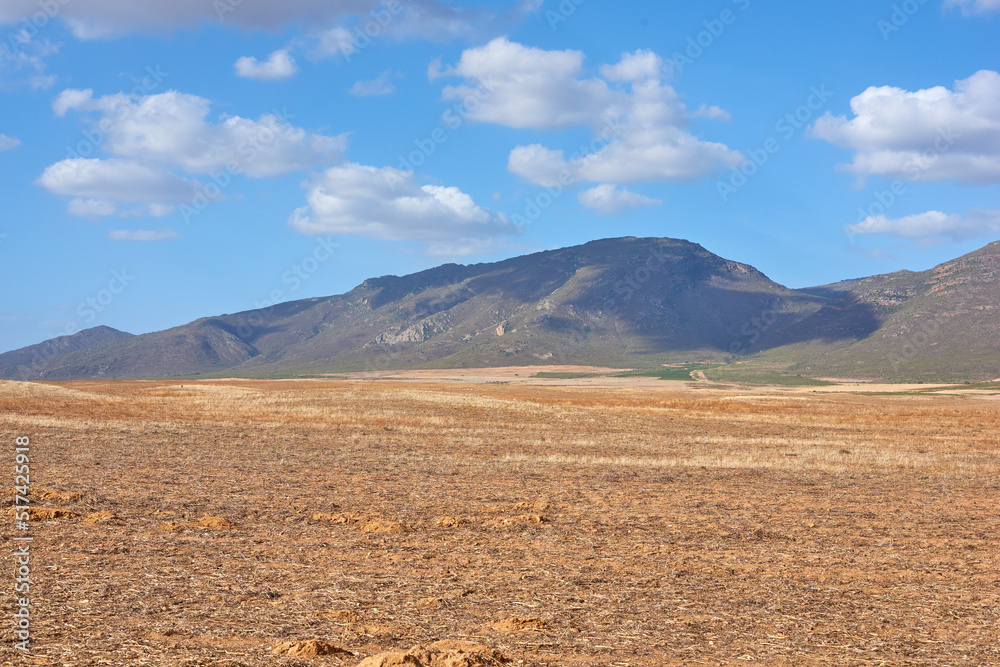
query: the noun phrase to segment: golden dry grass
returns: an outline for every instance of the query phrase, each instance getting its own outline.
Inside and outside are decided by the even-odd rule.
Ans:
[[[999,664],[1000,559],[995,545],[1000,525],[1000,402],[948,397],[878,397],[838,394],[743,394],[704,388],[694,391],[510,385],[313,381],[215,381],[41,384],[0,383],[0,434],[11,447],[16,436],[31,436],[33,497],[33,655],[25,661],[6,642],[0,651],[3,664],[108,665],[354,665],[373,655],[451,639],[485,645],[524,665],[813,664]],[[9,593],[2,608],[9,618],[15,601]],[[9,516],[3,534],[15,535]]]

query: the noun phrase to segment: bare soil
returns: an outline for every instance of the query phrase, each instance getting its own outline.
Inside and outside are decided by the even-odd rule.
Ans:
[[[255,667],[269,665],[721,665],[979,665],[1000,664],[1000,511],[1000,402],[950,396],[872,396],[814,391],[726,390],[704,383],[617,386],[494,384],[411,378],[407,380],[0,383],[0,434],[9,458],[7,488],[13,487],[14,438],[31,437],[31,653],[21,655],[8,629],[0,646],[1,664]],[[2,515],[9,583],[0,608],[8,620],[15,610],[12,515]]]

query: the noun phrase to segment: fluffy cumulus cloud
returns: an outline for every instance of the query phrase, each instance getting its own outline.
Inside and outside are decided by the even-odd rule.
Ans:
[[[113,215],[119,211],[116,202],[144,204],[146,213],[152,215],[161,214],[168,211],[172,205],[190,201],[198,192],[198,183],[159,169],[146,166],[134,160],[70,158],[50,166],[44,170],[37,183],[56,194],[73,197],[67,210],[74,215],[97,216]],[[133,213],[141,210],[133,208]]]
[[[568,185],[575,182],[628,183],[655,181],[689,182],[711,175],[721,168],[741,165],[743,157],[723,144],[698,139],[688,128],[691,118],[700,115],[711,118],[726,118],[724,110],[709,106],[690,114],[673,88],[663,83],[664,63],[658,54],[642,50],[624,54],[618,63],[601,66],[599,76],[587,76],[582,51],[551,51],[520,45],[502,36],[479,48],[465,50],[456,66],[431,68],[430,77],[455,76],[465,78],[465,83],[444,87],[444,99],[453,100],[470,119],[512,127],[539,130],[558,130],[580,125],[590,129],[594,139],[567,156],[565,151],[536,144],[514,147],[508,159],[509,170],[538,185]]]
[[[662,201],[644,196],[616,186],[612,184],[602,184],[578,193],[578,200],[585,206],[603,215],[613,215],[627,210],[641,208],[661,204]]]
[[[865,235],[882,234],[913,239],[926,239],[943,238],[957,241],[979,237],[990,236],[1000,233],[1000,210],[971,209],[963,214],[948,214],[938,211],[930,211],[894,219],[882,215],[869,217],[861,222],[849,226],[846,230],[849,235]]]
[[[194,192],[193,182],[172,174],[148,167],[132,160],[70,158],[46,168],[38,180],[39,184],[58,194],[76,197],[90,197],[100,200],[118,200],[149,203],[164,202],[180,203],[190,198]]]
[[[290,77],[296,73],[298,69],[294,59],[287,50],[282,49],[273,52],[266,61],[260,62],[254,57],[242,57],[237,60],[234,65],[237,75],[241,77],[270,81],[284,79]]]
[[[600,68],[601,76],[610,81],[638,81],[654,79],[659,79],[663,68],[663,63],[660,57],[651,51],[640,50],[630,54],[624,54],[619,63],[612,65],[604,65]]]
[[[1000,0],[945,0],[945,8],[959,8],[964,15],[983,14],[996,11],[1000,11]]]
[[[955,180],[967,184],[985,184],[1000,183],[1000,73],[983,70],[966,79],[957,81],[952,90],[941,86],[913,91],[887,86],[869,88],[851,100],[853,118],[826,113],[810,129],[813,136],[854,151],[854,160],[843,168],[862,179],[874,175],[911,181],[936,181]]]
[[[10,150],[16,147],[21,143],[19,139],[2,134],[0,134],[0,151]]]
[[[311,134],[292,125],[276,113],[266,114],[255,120],[234,116],[223,117],[217,123],[209,120],[210,100],[174,91],[142,97],[138,99],[122,94],[94,98],[91,91],[67,90],[60,94],[53,106],[58,114],[72,110],[97,112],[99,116],[93,124],[93,132],[99,133],[103,148],[116,156],[138,158],[173,166],[194,174],[206,174],[234,166],[251,177],[270,177],[307,169],[342,159],[346,138]]]
[[[299,232],[318,235],[351,234],[381,239],[417,241],[453,247],[473,241],[482,241],[517,233],[517,228],[504,217],[476,204],[470,196],[457,188],[434,185],[419,185],[411,172],[349,163],[328,169],[306,185],[308,205],[295,210],[288,223]]]
[[[86,109],[103,108],[100,104],[95,104],[93,98],[93,89],[65,89],[57,96],[52,105],[54,113],[59,117],[64,117],[69,110],[74,109]],[[103,98],[106,102],[115,99],[119,101],[123,104],[127,104],[129,100],[123,93],[114,98],[110,97]],[[102,106],[107,111],[113,110],[117,106],[113,103],[107,103]]]
[[[561,129],[574,125],[590,124],[599,126],[603,120],[594,116],[606,111],[614,105],[615,94],[603,79],[582,79],[584,54],[576,50],[548,51],[515,43],[502,36],[483,46],[464,51],[457,65],[439,72],[436,76],[461,76],[471,81],[467,84],[444,87],[444,99],[461,100],[483,96],[480,91],[485,88],[487,93],[481,103],[470,110],[469,116],[478,121],[495,123],[516,128]]]
[[[92,90],[67,89],[57,96],[52,109],[61,117],[72,111],[87,114],[88,128],[83,131],[84,141],[74,148],[81,154],[48,167],[37,182],[54,193],[74,197],[68,208],[71,214],[95,217],[120,213],[116,202],[146,203],[145,215],[163,215],[181,203],[191,202],[202,190],[200,182],[183,175],[208,175],[212,180],[229,182],[237,173],[257,178],[281,175],[342,161],[346,138],[311,134],[292,125],[276,113],[262,115],[257,121],[230,115],[215,121],[209,117],[211,103],[203,98],[174,91],[140,97],[121,94],[94,97]],[[112,158],[87,157],[99,148]]]

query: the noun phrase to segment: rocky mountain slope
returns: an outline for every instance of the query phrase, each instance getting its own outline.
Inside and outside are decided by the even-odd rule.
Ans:
[[[922,273],[900,272],[801,290],[780,286],[751,266],[719,257],[692,242],[674,239],[626,237],[536,253],[493,263],[470,265],[448,264],[410,275],[371,278],[344,295],[285,302],[269,308],[205,318],[164,331],[134,336],[103,327],[0,355],[0,378],[17,379],[129,378],[228,375],[265,377],[410,367],[445,367],[580,363],[648,368],[679,361],[738,362],[745,367],[761,366],[795,374],[869,378],[932,377],[991,379],[1000,375],[997,347],[1000,303],[1000,242]]]

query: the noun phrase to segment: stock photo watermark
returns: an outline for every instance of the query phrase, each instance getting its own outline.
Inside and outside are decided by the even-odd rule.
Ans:
[[[96,319],[98,315],[111,305],[117,295],[122,294],[136,277],[129,273],[128,269],[124,267],[120,270],[112,270],[112,276],[105,288],[101,289],[93,296],[88,297],[77,306],[76,312],[85,324],[90,324]]]
[[[670,257],[662,246],[656,245],[649,248],[649,255],[643,264],[633,270],[630,275],[616,283],[613,289],[614,296],[604,302],[604,311],[612,315],[616,314],[624,301],[629,301],[641,287],[645,283],[659,270],[666,264]]]
[[[118,270],[111,270],[111,275],[104,287],[79,302],[74,312],[80,318],[68,321],[61,332],[50,332],[45,345],[35,347],[31,362],[21,367],[18,371],[19,380],[25,381],[34,378],[51,359],[64,353],[65,349],[60,349],[60,341],[55,339],[74,335],[96,320],[99,314],[104,313],[112,304],[134,281],[135,277],[126,266]]]
[[[784,303],[780,296],[773,301],[769,303],[762,311],[758,317],[754,317],[742,324],[739,331],[741,338],[734,341],[730,346],[728,351],[735,356],[741,356],[747,353],[757,342],[762,334],[771,328],[777,322],[780,306]]]
[[[912,17],[916,15],[919,11],[927,2],[927,0],[905,0],[898,4],[893,4],[891,12],[887,19],[883,18],[876,21],[876,26],[879,30],[884,40],[888,41],[892,35],[906,25]]]
[[[663,270],[673,257],[668,248],[658,245],[653,245],[648,250],[648,254],[643,262],[634,268],[623,278],[616,281],[608,298],[604,300],[601,306],[601,315],[613,316],[642,290],[647,282],[657,273]],[[590,326],[584,321],[576,321],[566,335],[560,337],[555,344],[548,348],[532,355],[541,360],[567,363],[585,347],[590,334]],[[550,317],[547,312],[535,319],[537,324],[543,322]]]
[[[396,0],[389,0],[384,6],[369,13],[371,18],[367,20],[361,25],[355,27],[351,34],[350,42],[341,42],[341,54],[347,62],[351,61],[352,57],[369,47],[393,21],[398,14],[402,12],[402,4]]]
[[[825,84],[810,87],[810,93],[805,102],[792,111],[787,113],[775,123],[774,130],[779,136],[772,136],[766,139],[760,147],[747,152],[748,159],[725,180],[720,179],[716,183],[717,190],[723,202],[727,202],[731,196],[742,188],[768,163],[772,156],[778,153],[782,146],[782,141],[788,141],[804,129],[827,104],[833,93],[826,89]]]
[[[30,534],[30,437],[20,436],[15,439],[14,459],[15,467],[14,489],[14,507],[15,535],[11,538],[14,548],[15,570],[14,591],[17,595],[13,619],[14,625],[15,649],[24,653],[30,653],[31,629],[30,596],[31,574],[31,543],[33,538]]]
[[[441,115],[441,126],[435,128],[426,137],[413,140],[415,148],[406,155],[400,154],[398,167],[400,171],[411,172],[426,163],[429,158],[437,152],[438,148],[449,140],[449,131],[454,131],[461,127],[472,113],[478,109],[480,105],[491,97],[495,90],[495,81],[491,77],[480,81],[478,87],[461,101],[454,104]],[[385,178],[389,186],[394,190],[403,179],[397,174],[386,174]]]
[[[843,230],[849,241],[853,245],[858,234],[862,232],[864,221],[884,215],[909,191],[906,182],[900,178],[892,181],[887,189],[875,191],[871,202],[866,206],[859,206],[857,223],[846,226]],[[950,150],[961,136],[950,127],[938,129],[937,136],[932,143],[917,156],[911,159],[901,169],[909,181],[919,181],[922,175],[932,168],[940,158]]]
[[[682,74],[685,68],[693,64],[697,60],[721,38],[728,26],[732,25],[737,21],[739,14],[733,10],[728,8],[721,11],[717,17],[701,21],[704,29],[694,35],[688,36],[685,48],[681,51],[675,51],[667,62],[673,73]],[[741,13],[745,11],[751,6],[751,0],[732,0]]]
[[[168,77],[170,73],[164,72],[159,65],[145,67],[146,75],[139,84],[132,89],[125,98],[116,104],[111,114],[107,115],[98,122],[94,128],[85,128],[81,132],[85,138],[75,146],[66,146],[67,159],[76,159],[87,158],[104,143],[106,139],[117,131],[121,125],[134,111],[134,104],[150,94]]]
[[[557,176],[555,182],[546,185],[532,197],[523,198],[523,206],[520,212],[511,214],[510,219],[512,223],[523,227],[538,220],[544,212],[552,206],[567,190],[571,186],[579,181],[568,167],[564,167]],[[567,163],[578,170],[598,158],[602,150],[634,126],[632,123],[624,123],[619,117],[605,124],[600,134],[587,144],[579,146],[571,155]]]
[[[587,0],[561,0],[555,10],[550,9],[546,10],[545,17],[551,29],[556,30],[559,25],[569,20],[575,13],[579,7],[587,2]]]
[[[887,358],[895,372],[899,371],[901,366],[912,360],[919,358],[924,350],[930,343],[933,337],[940,329],[940,322],[936,318],[922,323],[915,332],[904,337],[902,343],[897,350],[889,353]]]
[[[333,240],[333,236],[319,238],[310,254],[284,271],[280,278],[281,283],[288,286],[288,290],[277,288],[271,291],[265,300],[255,300],[253,304],[255,310],[240,318],[235,331],[241,339],[249,340],[257,330],[265,325],[267,316],[271,314],[276,306],[289,300],[289,295],[294,292],[319,271],[320,267],[334,257],[335,251],[338,246]]]
[[[193,218],[201,214],[214,202],[223,199],[225,190],[232,184],[234,177],[243,174],[247,166],[257,158],[262,150],[275,140],[277,134],[273,128],[259,124],[255,134],[243,141],[237,149],[242,159],[238,161],[230,161],[225,168],[209,174],[210,183],[200,184],[198,190],[189,203],[179,205],[178,210],[185,224],[190,224]],[[290,121],[296,117],[285,108],[280,110],[276,108],[272,110],[272,115],[278,122],[278,127],[291,127]]]
[[[36,4],[40,10],[24,18],[16,29],[8,33],[7,40],[13,52],[17,53],[22,51],[28,44],[58,16],[64,6],[68,4],[73,0],[37,0]]]

